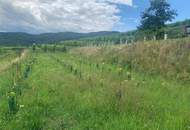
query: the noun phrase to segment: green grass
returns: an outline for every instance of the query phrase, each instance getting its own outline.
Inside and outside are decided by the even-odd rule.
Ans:
[[[7,66],[8,63],[15,58],[16,58],[17,54],[17,52],[11,51],[6,51],[2,53],[0,53],[0,70],[6,66]]]
[[[27,78],[23,78],[18,82],[22,91],[21,95],[17,96],[19,106],[22,106],[16,114],[10,115],[8,109],[7,94],[12,84],[12,76],[11,72],[14,71],[14,67],[0,74],[0,129],[7,130],[90,130],[184,130],[190,128],[190,104],[189,100],[190,96],[190,85],[187,83],[182,83],[164,78],[163,76],[156,74],[153,75],[137,71],[130,71],[129,68],[120,66],[106,61],[102,62],[99,57],[87,57],[84,55],[78,55],[71,53],[62,53],[58,52],[54,53],[49,53],[39,52],[35,54],[30,53],[27,59],[22,62],[22,74],[26,69],[26,65],[33,59],[35,59]],[[132,78],[126,78],[131,74]]]

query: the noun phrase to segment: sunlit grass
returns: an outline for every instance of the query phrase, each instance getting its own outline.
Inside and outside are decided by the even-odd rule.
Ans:
[[[126,48],[121,47],[121,52],[118,54],[116,50],[109,58],[111,48],[106,48],[95,50],[91,53],[89,51],[85,53],[85,47],[81,54],[80,49],[75,50],[75,53],[49,52],[43,52],[43,51],[31,54],[22,64],[22,73],[26,72],[28,64],[35,59],[35,61],[32,65],[27,77],[24,77],[20,82],[22,93],[18,98],[19,109],[17,113],[13,115],[9,115],[8,108],[8,97],[7,93],[12,85],[11,81],[12,77],[12,70],[7,70],[6,72],[0,73],[0,98],[2,99],[0,113],[0,129],[13,130],[23,130],[27,129],[32,130],[57,130],[61,129],[78,130],[131,130],[135,129],[154,130],[182,130],[190,128],[190,104],[189,100],[190,94],[189,86],[188,82],[181,82],[168,77],[163,76],[162,73],[151,73],[142,70],[135,70],[133,65],[131,70],[130,63],[124,57],[128,58],[125,53]],[[141,63],[143,64],[147,64],[147,60]],[[147,56],[148,52],[144,55]]]

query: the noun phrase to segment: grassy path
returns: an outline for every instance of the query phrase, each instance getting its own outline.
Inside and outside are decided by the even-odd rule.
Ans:
[[[1,60],[0,65],[0,73],[3,71],[7,70],[9,68],[14,64],[19,62],[23,59],[24,59],[28,51],[27,50],[23,50],[23,51],[20,56],[17,56],[17,55],[13,53],[14,54],[9,54],[7,55]]]
[[[90,61],[82,57],[78,57],[68,54],[57,53],[53,54],[43,53],[36,54],[37,61],[32,68],[30,76],[24,81],[25,87],[23,93],[19,99],[19,103],[25,106],[20,110],[19,110],[14,119],[7,123],[3,128],[7,130],[42,130],[63,130],[61,129],[70,130],[140,130],[181,130],[188,129],[190,125],[190,103],[189,101],[190,93],[188,84],[181,84],[174,81],[166,80],[158,76],[153,76],[132,72],[132,79],[128,78],[129,74],[129,70],[126,68],[121,69],[118,67],[110,64],[102,63],[96,63],[96,60]]]

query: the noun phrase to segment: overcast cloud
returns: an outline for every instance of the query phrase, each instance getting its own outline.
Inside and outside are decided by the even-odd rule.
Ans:
[[[54,32],[72,31],[73,32],[87,32],[98,31],[111,30],[116,24],[120,23],[120,16],[116,15],[119,11],[117,4],[124,4],[132,7],[132,0],[0,0],[0,31],[23,32],[35,33]]]

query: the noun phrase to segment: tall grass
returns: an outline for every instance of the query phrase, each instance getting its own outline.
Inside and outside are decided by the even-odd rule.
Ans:
[[[156,43],[140,43],[133,46],[117,46],[98,48],[94,47],[78,48],[66,53],[43,51],[35,53],[35,61],[29,71],[27,69],[31,62],[30,57],[27,58],[25,64],[22,64],[22,73],[27,72],[27,78],[23,76],[22,83],[22,94],[18,96],[17,100],[19,104],[19,110],[10,119],[10,114],[8,114],[8,102],[6,92],[10,89],[12,76],[11,71],[13,70],[8,70],[0,74],[0,98],[2,99],[0,113],[0,129],[11,130],[59,130],[63,129],[68,130],[152,130],[184,130],[189,128],[190,124],[190,120],[189,116],[190,112],[189,91],[190,87],[187,81],[182,84],[176,80],[171,80],[167,73],[171,71],[175,78],[183,71],[175,72],[165,67],[165,73],[158,71],[161,69],[155,64],[150,64],[155,59],[162,61],[160,59],[168,56],[164,53],[159,52],[168,46],[177,46],[174,41],[170,41],[165,45],[159,41]],[[171,58],[165,58],[167,63],[155,62],[162,66],[170,64]],[[169,50],[174,58],[175,50]],[[182,44],[187,45],[186,40],[185,38]],[[185,64],[182,59],[180,64]],[[184,65],[184,69],[189,68]],[[141,60],[143,62],[138,64]],[[148,65],[151,69],[147,68]],[[155,54],[153,50],[156,50]]]
[[[97,59],[101,60],[99,61],[104,61],[112,64],[116,64],[124,67],[128,66],[132,66],[134,70],[145,73],[154,74],[161,74],[161,75],[171,79],[177,79],[181,81],[185,81],[190,82],[190,41],[189,37],[184,39],[180,39],[161,41],[159,41],[139,42],[133,45],[113,46],[104,47],[100,48],[90,48],[94,50],[88,51],[91,49],[85,48],[80,48],[76,50],[72,51],[79,54],[86,53],[85,55],[89,56],[90,55],[92,59],[96,57],[101,57]]]

